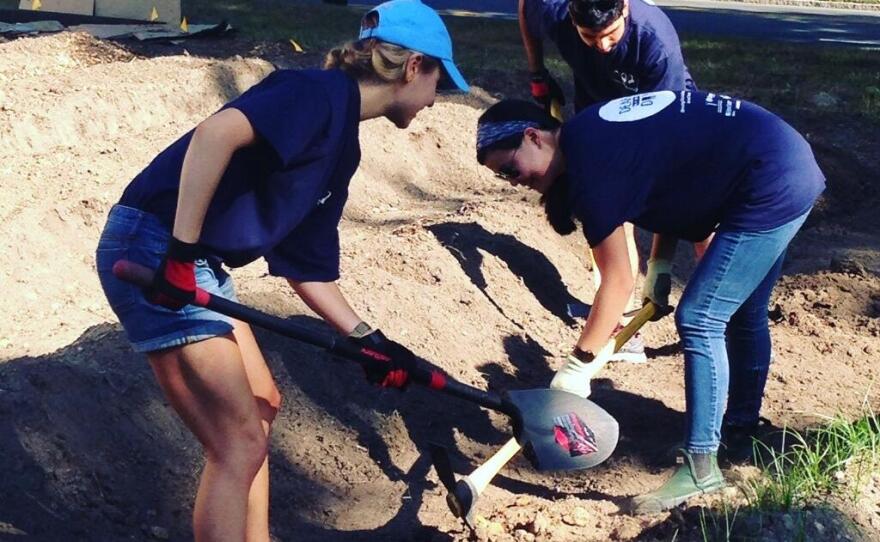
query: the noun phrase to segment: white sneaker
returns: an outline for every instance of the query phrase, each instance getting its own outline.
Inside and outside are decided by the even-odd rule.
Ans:
[[[608,361],[619,361],[633,363],[647,363],[647,358],[645,351],[645,343],[643,338],[640,333],[636,333],[633,337],[623,345],[621,349],[610,357]]]

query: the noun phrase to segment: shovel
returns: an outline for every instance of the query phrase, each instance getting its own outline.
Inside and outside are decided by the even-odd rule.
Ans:
[[[521,439],[511,439],[491,457],[467,476],[456,480],[447,451],[442,445],[432,443],[430,450],[433,465],[441,482],[448,491],[446,501],[452,513],[463,520],[469,528],[474,529],[474,511],[478,498],[502,468],[522,449],[527,458],[537,470],[565,471],[591,468],[601,463],[612,453],[618,438],[618,423],[606,412],[590,401],[582,400],[589,404],[579,410],[584,415],[576,419],[569,417],[553,417],[553,425],[547,425],[549,414],[540,418],[542,426],[529,428],[531,437],[528,444],[523,445]],[[610,356],[621,348],[646,322],[668,313],[670,309],[660,307],[649,301],[638,311],[630,322],[596,354],[595,362],[605,363]],[[528,409],[529,399],[524,397],[520,403],[521,408]],[[553,405],[555,413],[566,409],[560,405]]]
[[[536,468],[552,467],[555,471],[586,468],[608,457],[616,446],[618,437],[617,421],[597,405],[570,393],[558,390],[540,389],[510,391],[501,395],[489,392],[461,383],[450,377],[437,367],[424,360],[418,360],[418,365],[409,374],[410,380],[417,384],[504,414],[511,419],[515,439],[519,446],[528,451],[527,456]],[[344,338],[328,336],[308,329],[281,318],[209,293],[197,287],[194,304],[239,320],[324,349],[334,355],[364,365],[382,365],[387,362],[374,359],[367,352]],[[573,454],[554,439],[554,428],[558,427],[561,419],[584,425],[592,436],[588,445],[589,453]],[[154,271],[137,263],[120,259],[114,264],[113,273],[117,278],[141,287],[148,287],[152,284]]]

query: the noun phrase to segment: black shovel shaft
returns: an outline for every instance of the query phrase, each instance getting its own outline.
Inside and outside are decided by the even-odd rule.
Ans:
[[[369,356],[354,344],[346,340],[313,331],[281,318],[224,298],[212,295],[198,287],[194,304],[239,320],[326,350],[335,355],[364,365],[385,363]],[[516,415],[499,395],[487,392],[454,380],[434,365],[424,360],[420,360],[422,365],[408,372],[411,380],[419,384],[511,416]],[[149,287],[153,281],[154,271],[142,265],[126,260],[119,260],[114,264],[113,272],[116,277],[143,288]]]

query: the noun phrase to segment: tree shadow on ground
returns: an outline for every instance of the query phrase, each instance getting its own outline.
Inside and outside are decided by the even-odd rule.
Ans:
[[[511,321],[516,323],[492,297],[487,288],[487,281],[482,272],[481,268],[483,257],[479,250],[487,252],[504,261],[512,273],[522,279],[523,283],[545,309],[569,326],[576,322],[567,312],[567,304],[582,303],[569,292],[556,268],[543,253],[523,243],[511,235],[490,232],[477,223],[462,223],[446,222],[426,227],[461,265],[464,272],[497,310]]]
[[[14,358],[0,364],[0,436],[0,471],[10,474],[0,479],[0,519],[31,535],[36,540],[102,540],[142,532],[142,526],[170,526],[172,538],[185,537],[189,523],[187,503],[192,489],[180,480],[190,481],[192,471],[198,468],[197,444],[165,405],[144,357],[132,353],[123,333],[115,326],[103,323],[89,329],[70,345],[45,356]]]
[[[72,344],[46,355],[5,360],[0,367],[0,471],[8,474],[0,479],[0,520],[4,534],[20,532],[23,540],[69,540],[148,539],[157,532],[173,540],[191,540],[191,510],[202,462],[202,448],[166,402],[143,355],[134,353],[118,325],[102,324],[89,328]],[[393,518],[374,530],[337,530],[315,519],[324,503],[349,496],[318,478],[307,467],[291,463],[284,454],[276,452],[278,442],[273,437],[272,470],[272,530],[284,540],[448,540],[447,536],[430,527],[421,527],[417,516],[424,490],[435,487],[425,479],[431,464],[425,456],[417,458],[406,472],[392,474],[411,483]],[[416,443],[431,434],[433,418],[472,422],[471,428],[480,427],[480,416],[463,405],[456,415],[440,416],[446,408],[439,406],[423,415],[421,403],[430,403],[427,392],[415,393],[410,401],[402,394],[396,402],[411,419]],[[342,432],[350,423],[357,433],[357,418],[347,414],[355,407],[371,412],[379,400],[358,374],[357,385],[342,387],[351,393],[339,403],[324,402],[328,411],[341,411]],[[281,389],[283,395],[303,394],[300,388],[321,385],[320,379],[298,378]],[[380,434],[361,428],[365,441],[378,448],[386,448]],[[317,365],[328,361],[312,353],[299,374],[316,372]],[[351,396],[362,396],[353,407],[347,404]],[[290,413],[295,420],[302,413]]]

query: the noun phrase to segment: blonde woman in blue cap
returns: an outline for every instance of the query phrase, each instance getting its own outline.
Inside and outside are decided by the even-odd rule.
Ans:
[[[329,52],[324,70],[279,70],[225,106],[164,150],[131,182],[110,214],[97,250],[97,268],[104,291],[136,351],[145,352],[159,384],[171,405],[203,445],[206,460],[194,505],[193,529],[196,541],[268,541],[269,476],[267,454],[269,429],[281,403],[279,391],[248,325],[175,300],[194,298],[196,286],[234,300],[233,283],[222,266],[238,267],[264,257],[272,275],[285,277],[298,295],[341,334],[391,360],[383,370],[371,370],[367,378],[383,386],[405,387],[414,357],[409,350],[364,322],[352,309],[335,281],[339,278],[339,241],[337,228],[359,158],[358,122],[383,116],[400,128],[406,128],[421,109],[432,106],[438,84],[466,92],[469,88],[453,62],[450,36],[437,13],[417,0],[392,0],[377,7],[365,15],[358,40]],[[156,280],[146,297],[140,290],[113,277],[112,265],[122,257],[156,269]]]

